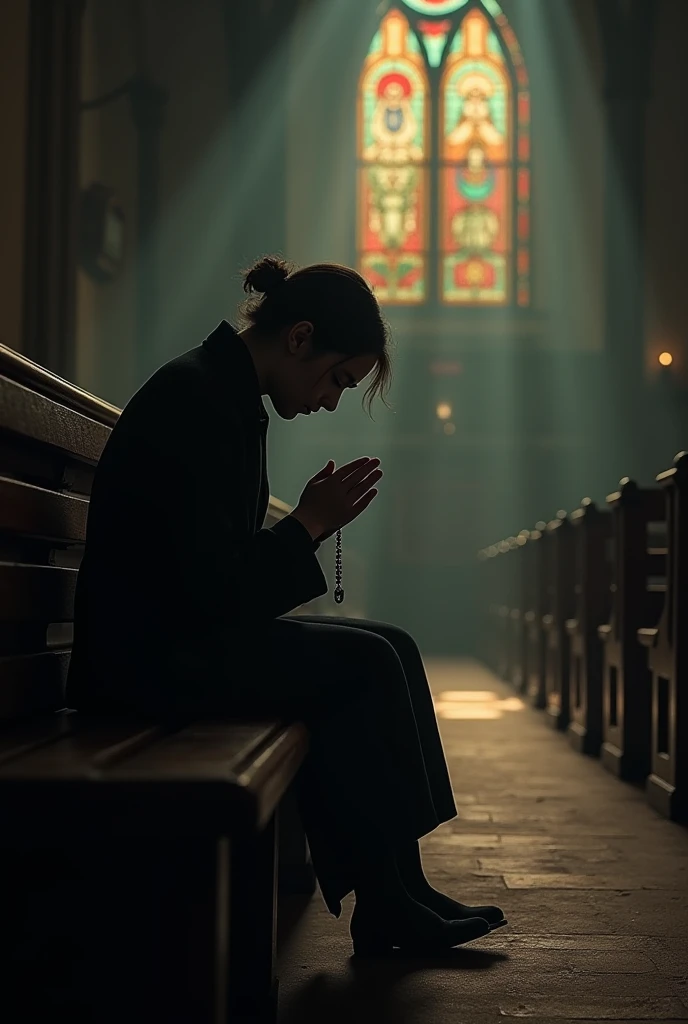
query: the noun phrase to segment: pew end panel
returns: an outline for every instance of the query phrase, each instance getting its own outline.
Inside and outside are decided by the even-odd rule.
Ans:
[[[561,730],[567,729],[569,718],[569,650],[570,642],[566,624],[574,611],[573,579],[574,563],[574,536],[571,523],[565,511],[559,511],[555,519],[548,524],[546,531],[546,543],[548,550],[546,576],[546,612],[543,618],[543,625],[546,635],[545,683],[545,721],[554,728]]]
[[[538,522],[534,530],[530,532],[525,548],[527,594],[526,594],[524,622],[525,643],[524,692],[530,704],[537,709],[543,709],[545,705],[546,635],[543,625],[543,618],[545,614],[545,594],[547,563],[545,530],[547,525],[543,522]]]
[[[611,516],[609,512],[600,510],[589,498],[585,498],[571,516],[574,538],[574,597],[575,617],[567,621],[567,631],[569,638],[569,741],[576,751],[592,756],[598,756],[602,739],[602,703],[603,641],[598,630],[608,621],[611,604]]]
[[[667,529],[666,599],[656,628],[640,628],[639,637],[648,649],[648,660],[651,679],[651,756],[650,773],[646,783],[646,794],[651,805],[666,817],[682,821],[688,820],[688,662],[686,635],[688,607],[688,453],[682,452],[676,456],[672,468],[658,475],[657,480],[664,498]]]
[[[665,519],[664,497],[659,489],[642,489],[625,477],[619,489],[606,499],[611,512],[613,542],[612,607],[608,631],[598,630],[603,641],[603,741],[600,755],[604,768],[629,781],[644,781],[649,771],[650,757],[651,682],[646,648],[638,644],[638,629],[655,626],[661,611],[665,587],[663,578],[667,548],[662,543]]]

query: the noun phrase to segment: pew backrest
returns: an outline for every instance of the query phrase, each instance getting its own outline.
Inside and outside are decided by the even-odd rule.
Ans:
[[[641,489],[634,481],[624,478],[618,490],[606,498],[611,511],[614,542],[613,547],[611,633],[614,639],[635,644],[637,631],[642,626],[655,625],[660,614],[666,589],[666,554],[665,498],[661,489]]]
[[[84,549],[89,497],[98,460],[121,410],[60,378],[5,346],[0,345],[0,722],[57,710],[63,707],[65,684],[73,636],[73,605],[77,573]],[[266,525],[271,525],[290,512],[291,507],[271,496]]]

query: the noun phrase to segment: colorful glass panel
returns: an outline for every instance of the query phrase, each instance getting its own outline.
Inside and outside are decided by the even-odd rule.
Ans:
[[[467,12],[450,46],[444,67],[440,91],[440,150],[441,170],[440,193],[440,296],[445,303],[459,305],[498,306],[514,302],[525,307],[530,301],[530,247],[529,96],[521,84],[528,79],[516,39],[496,0],[483,0],[483,6],[495,19],[497,31],[478,5]],[[506,60],[506,46],[516,71],[516,83]]]
[[[444,15],[456,12],[468,2],[468,0],[404,0],[407,7],[419,13],[427,15]]]
[[[510,159],[512,146],[511,83],[503,53],[484,14],[477,7],[468,13],[462,23],[460,49],[453,48],[446,62],[441,87],[441,252],[442,270],[440,284],[442,300],[450,304],[505,305],[510,299],[510,260],[513,249],[511,236],[513,173]]]
[[[373,39],[360,79],[359,98],[358,247],[360,268],[385,303],[418,304],[428,300],[428,279],[437,280],[441,300],[449,305],[500,306],[514,303],[524,307],[531,303],[531,245],[530,100],[528,75],[518,41],[497,0],[402,0],[407,8],[424,16],[410,22],[398,8],[393,8],[384,18]],[[438,209],[438,253],[428,254],[429,210]],[[428,134],[433,102],[438,104],[439,145],[430,142]],[[439,81],[428,82],[427,68],[441,68]]]
[[[497,0],[482,0],[483,5],[490,14],[496,19],[500,17],[504,17],[502,10]]]
[[[383,20],[379,31],[374,38],[362,72],[359,91],[359,169],[358,210],[359,268],[375,289],[380,301],[392,304],[411,304],[423,302],[427,296],[427,179],[428,138],[427,79],[419,44],[406,18],[397,10],[392,10]]]
[[[452,23],[448,20],[431,21],[419,20],[417,26],[421,33],[427,56],[428,62],[432,68],[440,67],[445,46]]]

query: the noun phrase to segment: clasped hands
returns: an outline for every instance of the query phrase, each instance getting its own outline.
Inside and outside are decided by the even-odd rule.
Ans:
[[[376,485],[384,473],[379,468],[380,460],[376,458],[362,457],[337,468],[332,460],[307,483],[296,507],[291,514],[306,528],[314,541],[320,543],[334,534],[336,530],[353,521],[368,507],[378,493]]]

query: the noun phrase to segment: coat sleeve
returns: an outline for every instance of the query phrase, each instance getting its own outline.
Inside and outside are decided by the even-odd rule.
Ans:
[[[229,435],[225,426],[218,427],[206,407],[195,402],[192,388],[186,390],[184,415],[169,421],[164,436],[156,432],[150,440],[158,447],[156,457],[163,490],[168,490],[166,482],[172,480],[179,505],[168,512],[179,524],[180,532],[178,553],[181,582],[190,589],[193,602],[205,616],[247,626],[283,615],[327,592],[328,585],[317,558],[312,539],[303,525],[289,515],[272,527],[252,533],[247,524],[245,442],[239,421]]]

